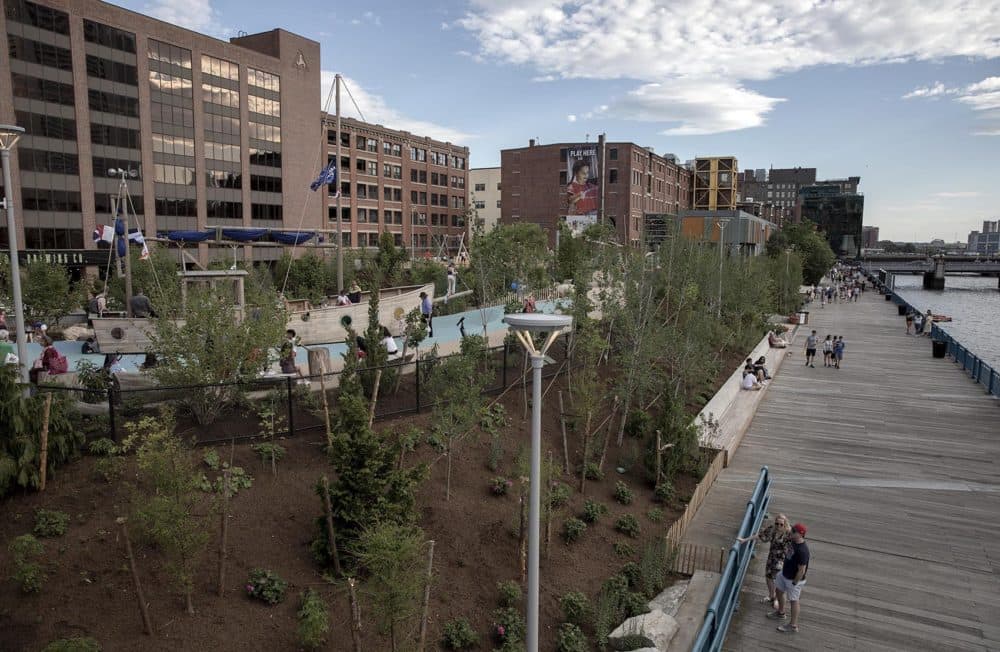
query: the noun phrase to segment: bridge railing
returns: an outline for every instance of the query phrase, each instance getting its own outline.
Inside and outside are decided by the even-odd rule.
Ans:
[[[969,377],[984,386],[988,394],[1000,397],[1000,371],[996,370],[934,323],[931,332],[932,339],[945,342],[947,346],[947,355],[967,373]]]
[[[756,538],[744,544],[734,541],[731,547],[717,587],[706,610],[704,621],[692,648],[692,652],[717,652],[722,648],[733,613],[737,605],[743,580],[754,550]],[[767,466],[761,468],[759,477],[745,511],[737,536],[746,538],[759,531],[766,513],[770,500],[771,479]]]

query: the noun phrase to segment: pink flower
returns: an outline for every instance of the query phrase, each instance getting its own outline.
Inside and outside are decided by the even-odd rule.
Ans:
[[[248,584],[247,586],[246,584],[246,589],[249,593],[253,593],[254,592],[254,588],[253,585]]]
[[[498,636],[503,637],[505,634],[505,629],[503,625],[497,625],[497,632]]]

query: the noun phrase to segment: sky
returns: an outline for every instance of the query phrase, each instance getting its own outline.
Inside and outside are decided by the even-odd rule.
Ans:
[[[685,160],[704,155],[736,155],[740,168],[817,167],[820,179],[859,175],[865,199],[865,225],[878,226],[883,240],[964,240],[986,220],[1000,217],[1000,0],[455,0],[335,2],[248,0],[113,0],[115,4],[221,38],[280,27],[321,42],[324,100],[335,73],[342,73],[361,113],[344,99],[344,114],[469,146],[472,167],[498,166],[501,149],[526,146],[531,137],[543,143],[594,141],[601,132],[614,141],[630,141]]]

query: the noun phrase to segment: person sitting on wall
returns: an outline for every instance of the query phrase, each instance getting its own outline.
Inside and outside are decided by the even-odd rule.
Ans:
[[[88,337],[82,346],[81,353],[84,354],[91,354],[98,353],[98,349],[93,337]]]
[[[362,295],[362,290],[356,280],[352,281],[349,292],[347,296],[351,304],[357,304],[361,303]]]
[[[759,380],[770,380],[771,376],[766,367],[766,360],[765,356],[760,356],[753,364],[753,369]]]
[[[775,348],[787,348],[788,343],[782,336],[778,335],[773,331],[768,331],[768,340],[770,347]]]
[[[352,305],[352,302],[343,289],[340,289],[336,301],[336,306],[348,306]]]
[[[758,391],[762,389],[762,385],[753,372],[752,368],[748,369],[744,369],[742,382],[741,383],[741,387],[745,390]]]

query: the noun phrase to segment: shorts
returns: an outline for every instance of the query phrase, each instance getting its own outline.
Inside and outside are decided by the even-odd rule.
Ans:
[[[805,578],[796,585],[792,583],[794,582],[783,575],[779,573],[775,579],[775,585],[778,590],[786,594],[789,601],[794,602],[799,601],[802,589],[806,583]]]
[[[813,358],[816,354],[816,349],[814,348],[807,348],[806,351],[806,355],[809,356],[813,356]]]

